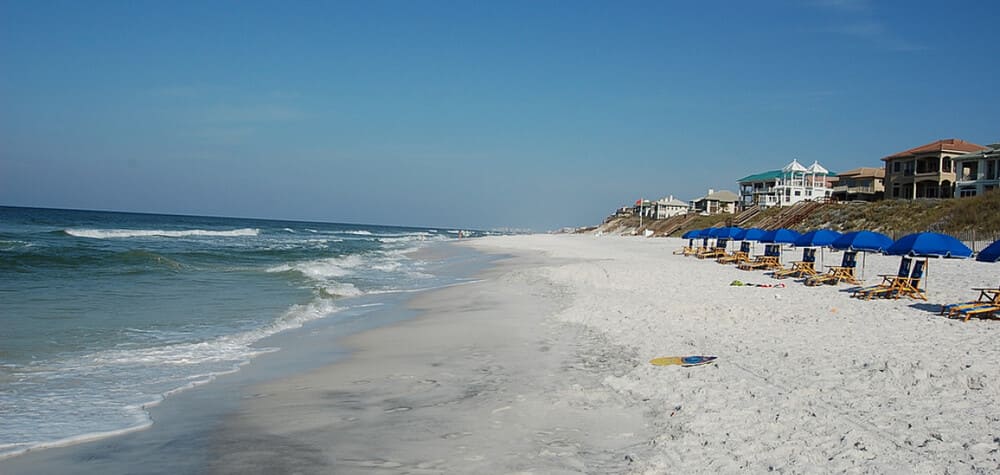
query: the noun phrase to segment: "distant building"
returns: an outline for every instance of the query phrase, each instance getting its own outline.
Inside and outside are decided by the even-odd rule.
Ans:
[[[1000,188],[1000,143],[990,145],[984,150],[956,156],[952,159],[954,163],[957,176],[954,197],[976,196]]]
[[[707,195],[691,201],[690,209],[695,212],[706,214],[735,213],[737,208],[737,204],[739,200],[739,196],[732,192],[727,190],[716,191],[710,188]]]
[[[804,200],[825,200],[830,198],[835,174],[829,171],[816,162],[807,168],[800,164],[796,159],[779,170],[775,170],[748,176],[738,180],[740,187],[740,201],[744,207],[756,205],[765,208],[776,206],[788,206]]]
[[[678,200],[672,195],[651,203],[654,209],[653,214],[655,219],[664,219],[675,216],[685,214],[689,211],[689,207],[688,203]]]
[[[952,159],[957,156],[986,149],[986,147],[958,139],[943,139],[882,158],[885,163],[885,184],[887,198],[898,199],[939,198],[951,198],[955,193],[956,174]]]
[[[885,168],[862,167],[839,173],[833,187],[832,198],[838,201],[874,201],[883,199],[885,190]]]

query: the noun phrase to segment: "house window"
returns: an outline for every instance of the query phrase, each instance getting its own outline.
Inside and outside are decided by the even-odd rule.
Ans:
[[[896,198],[900,197],[900,188],[898,185],[894,185],[892,189],[892,195],[895,199]]]
[[[795,190],[794,195],[797,196],[801,196],[802,192],[799,190]]]
[[[893,172],[900,172],[901,168],[901,162],[897,161],[895,162],[893,162]]]
[[[960,197],[967,197],[976,196],[976,190],[973,188],[962,188],[964,189],[960,189],[959,194]]]
[[[943,172],[951,172],[952,170],[952,162],[951,158],[947,157],[942,158],[943,164]]]

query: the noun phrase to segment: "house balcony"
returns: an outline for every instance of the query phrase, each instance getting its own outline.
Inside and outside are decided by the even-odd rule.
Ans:
[[[832,191],[839,194],[843,193],[850,194],[870,194],[876,192],[875,187],[871,185],[864,186],[835,186]]]

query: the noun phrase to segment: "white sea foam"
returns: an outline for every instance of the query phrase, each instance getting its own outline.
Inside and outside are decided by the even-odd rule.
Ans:
[[[255,236],[259,235],[259,229],[244,228],[229,230],[203,230],[199,229],[189,230],[143,230],[121,229],[65,229],[64,232],[70,236],[97,239],[131,238],[136,237],[169,237],[173,238],[184,237],[236,237]]]
[[[217,376],[234,372],[255,356],[277,350],[273,348],[254,348],[253,343],[279,332],[300,327],[310,321],[328,317],[341,309],[328,298],[318,298],[307,304],[293,306],[268,326],[200,342],[177,343],[147,348],[111,349],[48,365],[44,371],[31,371],[31,377],[54,385],[33,404],[30,410],[52,413],[48,416],[61,421],[66,418],[58,416],[62,408],[87,408],[95,416],[89,432],[69,437],[59,437],[63,430],[60,426],[40,426],[33,424],[29,430],[35,435],[35,440],[11,443],[0,443],[0,460],[36,449],[66,446],[142,430],[152,425],[147,409],[158,404],[166,397],[213,381]],[[106,390],[100,393],[80,392],[78,380],[106,380]],[[142,388],[152,383],[162,388],[160,394],[143,394]],[[12,414],[28,410],[8,407]],[[125,425],[120,429],[107,430],[109,425]],[[132,399],[130,403],[120,407],[123,398]],[[192,374],[188,368],[205,368]],[[173,366],[177,371],[163,370]]]
[[[327,285],[322,289],[322,293],[323,293],[329,296],[338,297],[353,297],[365,294],[353,284],[349,283],[340,283],[334,282]]]
[[[351,273],[350,269],[355,268],[363,264],[363,258],[359,255],[349,255],[343,257],[331,258],[309,261],[292,264],[284,264],[270,268],[267,272],[297,272],[312,279],[319,280],[324,280],[332,278],[345,276]]]
[[[370,236],[374,234],[369,231],[363,230],[350,230],[348,231],[344,231],[344,234],[348,234],[364,236]]]

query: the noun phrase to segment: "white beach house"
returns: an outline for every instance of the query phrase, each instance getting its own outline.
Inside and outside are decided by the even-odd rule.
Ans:
[[[703,214],[736,213],[739,197],[733,192],[726,190],[716,191],[710,188],[707,195],[693,200],[691,200],[690,210],[696,212]]]
[[[788,206],[804,200],[812,200],[816,201],[829,199],[832,193],[835,174],[829,171],[817,162],[808,167],[803,166],[798,161],[794,160],[781,169],[748,176],[738,180],[740,187],[740,201],[744,207],[756,205],[765,208],[776,206]]]
[[[955,170],[957,174],[955,192],[955,197],[977,196],[993,190],[1000,189],[1000,143],[988,145],[986,150],[977,151],[954,157]]]

